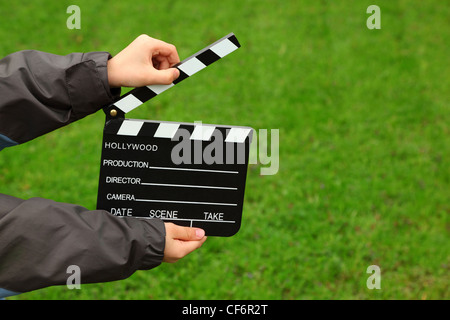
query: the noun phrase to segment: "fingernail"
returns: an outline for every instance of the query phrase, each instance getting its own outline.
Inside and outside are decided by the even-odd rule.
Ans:
[[[200,239],[204,237],[205,235],[205,231],[202,229],[196,229],[195,234],[196,232],[196,237]]]
[[[177,79],[179,77],[180,73],[178,69],[176,67],[173,72],[174,78],[175,79]]]

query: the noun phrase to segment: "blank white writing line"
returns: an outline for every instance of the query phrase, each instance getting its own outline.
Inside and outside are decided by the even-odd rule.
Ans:
[[[226,187],[214,186],[196,185],[192,185],[174,184],[154,183],[141,183],[141,185],[163,186],[179,187],[196,188],[207,188],[212,189],[231,190],[237,190],[237,188],[235,187]]]
[[[141,199],[135,199],[135,201],[149,202],[153,202],[172,203],[177,203],[196,204],[203,204],[214,205],[233,206],[237,206],[237,204],[231,203],[224,203],[206,202],[201,202],[187,201],[183,201],[165,200],[159,200]]]
[[[177,221],[175,220],[184,221],[190,221],[191,223],[190,227],[191,226],[192,228],[192,223],[193,221],[200,222],[210,222],[229,223],[236,223],[236,221],[230,220],[213,220],[195,219],[191,219],[185,218],[187,219],[175,218],[160,218],[158,219],[164,220],[168,220]],[[133,216],[134,218],[147,219],[154,219],[156,218],[146,217]],[[121,218],[125,217],[123,216],[117,216],[115,217]]]
[[[207,172],[220,173],[226,173],[237,174],[240,172],[236,171],[217,170],[203,169],[184,168],[168,167],[158,167],[152,166],[148,168],[150,169],[154,169],[169,170],[189,171]]]
[[[229,223],[235,223],[235,221],[221,220],[213,220],[195,219],[189,219],[169,218],[161,218],[161,220],[177,220],[184,221],[207,222],[212,222]]]

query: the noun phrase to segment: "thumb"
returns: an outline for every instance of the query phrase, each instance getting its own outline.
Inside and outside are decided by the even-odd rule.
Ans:
[[[167,85],[170,84],[179,77],[180,73],[178,69],[176,68],[169,68],[162,70],[154,69],[152,73],[152,84],[163,84]]]
[[[203,229],[197,228],[179,226],[174,224],[170,224],[171,237],[174,239],[189,241],[189,240],[193,241],[202,239],[205,235],[205,231]]]

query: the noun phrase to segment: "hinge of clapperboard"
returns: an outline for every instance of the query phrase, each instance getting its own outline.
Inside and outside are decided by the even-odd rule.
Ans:
[[[103,108],[106,115],[106,122],[113,119],[123,119],[126,113],[138,107],[144,103],[189,77],[232,52],[239,48],[240,45],[234,33],[230,33],[202,50],[173,66],[180,71],[180,76],[172,83],[168,85],[152,85],[135,88],[122,96],[115,102]]]

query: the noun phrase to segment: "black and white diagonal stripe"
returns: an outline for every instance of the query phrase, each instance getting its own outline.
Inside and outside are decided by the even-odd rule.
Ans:
[[[150,99],[170,88],[176,84],[189,77],[216,61],[241,47],[236,37],[232,32],[226,36],[215,42],[197,53],[174,66],[180,71],[180,76],[172,84],[166,85],[152,85],[144,87],[135,88],[115,102],[113,106],[126,113],[134,109]]]
[[[210,141],[211,138],[215,130],[219,130],[223,132],[224,142],[237,143],[244,143],[247,137],[251,137],[251,128],[247,127],[227,126],[221,126],[208,124],[190,123],[164,122],[130,119],[120,119],[108,125],[107,133],[122,136],[147,136],[151,137],[173,139],[176,135],[178,130],[181,128],[187,129],[191,132],[190,139],[195,140]]]

